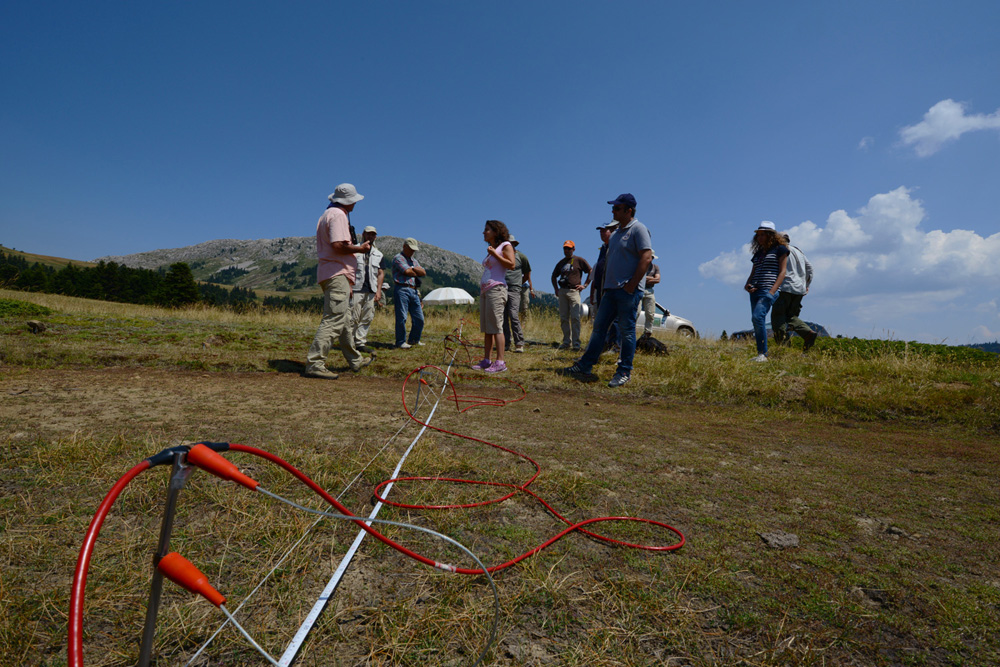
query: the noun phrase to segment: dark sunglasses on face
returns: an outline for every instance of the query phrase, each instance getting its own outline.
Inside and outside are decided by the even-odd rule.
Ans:
[[[616,205],[612,207],[612,212],[617,212],[626,210],[626,207],[625,207],[621,205]]]

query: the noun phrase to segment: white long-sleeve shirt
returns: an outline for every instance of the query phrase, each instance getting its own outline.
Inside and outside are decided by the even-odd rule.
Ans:
[[[794,294],[806,294],[813,278],[813,267],[801,250],[794,246],[789,245],[789,254],[786,266],[786,276],[779,291]]]

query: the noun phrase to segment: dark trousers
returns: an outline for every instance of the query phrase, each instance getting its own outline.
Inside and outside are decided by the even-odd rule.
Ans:
[[[802,320],[798,317],[801,311],[801,303],[804,295],[780,292],[778,298],[772,307],[771,314],[771,324],[776,344],[790,340],[789,329],[802,337],[812,334],[812,329]]]

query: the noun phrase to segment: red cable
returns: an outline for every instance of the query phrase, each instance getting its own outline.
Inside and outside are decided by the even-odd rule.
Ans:
[[[83,667],[82,622],[87,574],[95,543],[107,514],[122,491],[132,480],[151,465],[148,459],[139,463],[119,479],[107,494],[95,513],[84,539],[78,559],[71,591],[68,624],[68,667]]]
[[[469,406],[459,409],[460,414],[475,406],[486,405],[502,406],[522,400],[527,392],[518,382],[506,380],[521,389],[521,396],[508,400],[475,396],[459,396],[451,377],[441,367],[426,365],[410,372],[404,380],[402,392],[403,407],[409,417],[420,425],[442,433],[484,444],[526,460],[535,467],[535,473],[523,485],[441,477],[400,477],[381,482],[375,489],[374,495],[379,501],[397,507],[409,509],[449,509],[468,508],[503,502],[521,491],[533,497],[554,516],[569,526],[536,548],[508,562],[489,568],[491,572],[508,567],[548,546],[568,533],[577,530],[600,541],[638,549],[654,551],[671,551],[681,548],[685,543],[685,537],[679,530],[659,521],[637,517],[598,517],[575,523],[564,517],[547,502],[528,488],[540,474],[541,466],[527,455],[488,441],[433,426],[415,417],[406,402],[406,386],[412,376],[428,368],[436,370],[443,375],[450,388],[457,409],[462,402],[472,402]],[[404,481],[427,481],[504,487],[514,490],[507,494],[493,499],[474,503],[443,505],[414,505],[387,500],[378,493],[387,484]],[[664,546],[639,544],[626,542],[584,529],[583,526],[603,521],[630,521],[655,525],[676,534],[681,540],[677,543]]]

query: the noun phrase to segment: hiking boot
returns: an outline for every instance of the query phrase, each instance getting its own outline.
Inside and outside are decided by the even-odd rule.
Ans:
[[[597,375],[591,372],[585,371],[582,368],[578,363],[574,363],[573,365],[560,371],[560,374],[572,376],[572,377],[583,382],[593,382],[599,379]]]
[[[488,373],[494,373],[503,372],[507,370],[507,368],[504,361],[497,360],[499,361],[494,362],[488,367],[482,370]]]
[[[330,371],[326,367],[322,368],[310,369],[304,373],[305,377],[333,380],[338,379],[339,375]]]
[[[479,362],[471,367],[471,369],[476,370],[486,370],[492,365],[490,359],[484,359]]]
[[[759,363],[768,362],[769,360],[767,356],[763,354],[759,354],[750,361],[754,363]]]
[[[818,334],[814,331],[802,337],[804,338],[803,348],[803,352],[808,351],[814,344],[818,336]]]
[[[362,369],[369,365],[373,362],[375,357],[374,355],[362,359],[358,366],[350,368],[354,372],[358,372]]]
[[[630,378],[630,374],[626,373],[622,371],[617,371],[608,383],[608,387],[615,388],[620,387],[624,385],[629,382]]]
[[[400,345],[399,346],[400,349],[409,349],[413,346],[410,344],[405,342]]]

